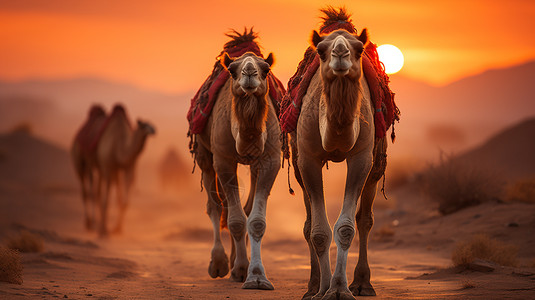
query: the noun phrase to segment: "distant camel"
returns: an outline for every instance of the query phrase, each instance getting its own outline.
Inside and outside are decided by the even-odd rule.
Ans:
[[[261,242],[266,226],[266,211],[267,199],[280,167],[281,158],[280,149],[280,132],[276,109],[268,91],[268,74],[273,61],[272,53],[265,60],[251,52],[247,52],[236,58],[232,58],[225,52],[221,57],[221,63],[231,75],[219,92],[212,111],[203,132],[194,136],[198,144],[195,151],[197,163],[203,171],[202,179],[208,195],[207,211],[212,222],[214,231],[214,244],[209,270],[211,277],[224,277],[228,272],[228,260],[221,242],[220,231],[220,220],[226,221],[236,249],[235,261],[231,258],[231,280],[241,282],[245,281],[241,288],[250,289],[273,289],[273,285],[266,277],[260,254]],[[251,188],[245,211],[241,206],[238,187],[237,168],[238,163],[250,166]],[[249,235],[252,262],[248,263],[245,232]],[[234,39],[253,39],[257,36],[252,32],[239,35]],[[228,220],[221,204],[225,204],[228,209]],[[245,216],[249,209],[251,215]]]
[[[370,281],[370,271],[367,258],[367,249],[368,235],[373,223],[372,205],[375,197],[377,185],[382,170],[375,170],[374,159],[374,147],[386,147],[386,139],[380,139],[375,143],[374,111],[367,82],[362,72],[361,56],[368,41],[367,29],[364,29],[359,35],[350,33],[345,30],[336,30],[324,36],[313,30],[312,43],[320,59],[320,64],[303,98],[296,131],[291,133],[292,164],[295,168],[295,175],[303,191],[307,215],[304,232],[309,247],[311,259],[311,268],[310,279],[304,299],[354,299],[353,295],[376,295]],[[342,209],[332,232],[326,214],[323,190],[322,168],[327,161],[341,162],[345,160],[347,164],[347,176]],[[356,231],[355,217],[359,234],[359,258],[353,283],[348,289],[346,273],[348,251]],[[333,235],[337,248],[336,266],[333,274],[331,274],[329,249]],[[323,10],[329,17],[340,13],[329,10]],[[356,214],[358,196],[361,196],[359,209]],[[340,14],[345,14],[345,10],[341,10]]]
[[[76,173],[81,183],[83,204],[84,202],[85,226],[87,230],[93,230],[96,222],[96,209],[97,205],[96,190],[97,184],[99,180],[97,176],[96,167],[96,154],[95,156],[96,141],[100,130],[106,120],[106,115],[104,109],[98,105],[93,105],[90,110],[86,121],[78,132],[71,147],[71,155]]]
[[[124,108],[120,105],[116,105],[107,120],[100,135],[96,149],[96,159],[99,176],[100,212],[101,219],[98,231],[100,236],[104,237],[108,235],[107,221],[110,187],[114,182],[117,187],[117,197],[119,212],[117,224],[114,230],[115,233],[120,233],[122,229],[124,214],[128,204],[129,191],[133,182],[136,162],[143,149],[148,135],[155,134],[155,128],[147,122],[137,121],[137,128],[133,129],[128,119]]]

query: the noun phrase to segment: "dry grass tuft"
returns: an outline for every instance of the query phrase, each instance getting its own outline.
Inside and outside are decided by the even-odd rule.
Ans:
[[[44,243],[42,238],[38,235],[32,233],[26,230],[21,230],[18,235],[16,235],[9,237],[6,242],[7,247],[11,249],[17,250],[24,253],[35,252],[42,252],[44,249]]]
[[[535,178],[529,178],[531,179],[526,179],[518,181],[515,183],[508,186],[506,192],[506,200],[508,201],[521,202],[535,204]]]
[[[458,243],[452,253],[452,259],[454,266],[466,267],[476,259],[480,259],[493,262],[505,266],[516,266],[517,262],[517,248],[513,246],[504,244],[494,239],[489,238],[487,235],[480,234],[473,236],[470,240]]]
[[[470,206],[472,206],[498,198],[502,191],[502,184],[497,177],[486,171],[451,158],[441,155],[440,164],[436,166],[431,166],[423,177],[423,191],[432,199],[439,203],[439,211],[443,214],[449,214]]]
[[[6,282],[16,284],[22,284],[23,280],[22,277],[22,273],[23,267],[22,267],[20,255],[18,251],[7,248],[3,246],[0,246],[0,282]]]

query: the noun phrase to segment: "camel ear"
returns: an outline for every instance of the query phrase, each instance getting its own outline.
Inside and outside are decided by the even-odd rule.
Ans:
[[[369,40],[369,37],[367,29],[368,28],[364,28],[361,33],[357,38],[357,39],[361,41],[364,47],[366,46]]]
[[[266,63],[271,67],[273,65],[274,61],[273,53],[269,53],[268,57],[265,60]]]
[[[312,44],[316,49],[318,45],[323,39],[315,29],[312,34]]]
[[[234,59],[233,59],[225,52],[223,55],[223,59],[221,60],[220,61],[223,66],[228,70],[234,80],[235,79],[237,78],[236,70],[238,66]]]
[[[232,58],[231,59],[226,51],[223,55],[223,60],[222,58],[221,62],[226,69],[228,69],[229,65],[234,61]]]

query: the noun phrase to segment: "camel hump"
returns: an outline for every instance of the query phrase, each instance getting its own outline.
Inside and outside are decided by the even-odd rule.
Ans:
[[[122,114],[126,115],[126,111],[123,105],[121,104],[116,104],[113,108],[112,112],[112,116],[114,114]]]
[[[90,109],[89,114],[89,118],[92,119],[96,119],[94,118],[105,116],[105,112],[102,106],[98,105],[93,105]]]

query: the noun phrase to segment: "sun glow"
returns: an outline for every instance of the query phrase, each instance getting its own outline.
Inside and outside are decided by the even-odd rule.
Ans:
[[[379,60],[385,65],[385,72],[388,74],[392,74],[396,73],[402,69],[404,62],[404,58],[402,52],[395,46],[388,44],[384,44],[376,48],[379,56]]]

